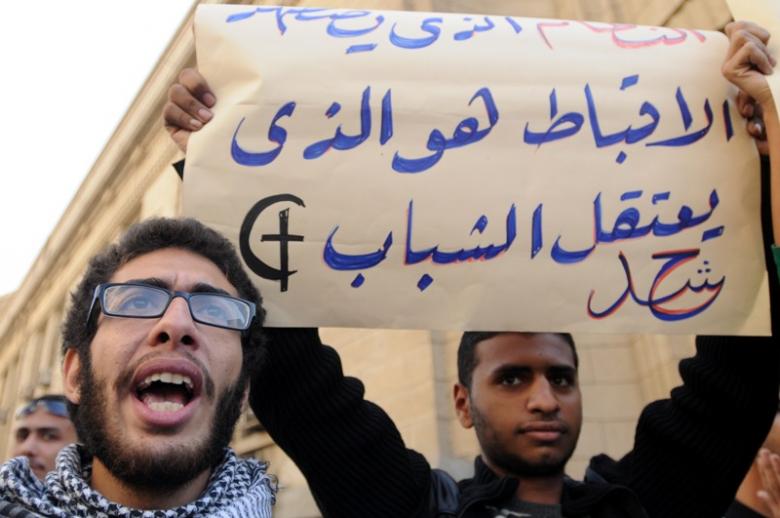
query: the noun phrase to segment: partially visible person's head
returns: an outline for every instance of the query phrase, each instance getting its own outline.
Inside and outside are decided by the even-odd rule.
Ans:
[[[31,469],[39,479],[43,479],[46,474],[54,469],[56,456],[63,447],[77,440],[75,429],[68,414],[66,397],[60,395],[49,394],[33,399],[21,407],[16,411],[13,429],[13,437],[12,456],[24,456],[28,458]]]
[[[84,446],[114,477],[131,486],[158,492],[181,486],[215,466],[221,460],[241,410],[250,370],[256,368],[261,354],[261,328],[264,317],[260,295],[244,271],[233,246],[220,234],[192,219],[153,219],[131,227],[121,240],[93,258],[72,299],[72,305],[64,325],[64,378],[72,417]],[[253,303],[257,314],[250,318]]]
[[[501,474],[532,477],[558,475],[562,473],[576,446],[582,420],[582,405],[577,373],[578,359],[571,335],[559,333],[523,333],[467,332],[462,337],[458,352],[458,382],[454,388],[454,401],[459,420],[464,427],[474,427],[485,462]]]

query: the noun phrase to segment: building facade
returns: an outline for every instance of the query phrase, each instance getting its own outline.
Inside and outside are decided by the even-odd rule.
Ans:
[[[120,235],[129,225],[150,216],[174,216],[180,213],[180,180],[169,164],[181,157],[162,126],[160,114],[169,88],[182,68],[195,65],[191,26],[194,9],[180,28],[89,173],[17,291],[0,298],[0,459],[8,456],[14,410],[29,397],[62,390],[60,322],[69,304],[69,293],[78,282],[89,258]],[[455,373],[458,333],[388,330],[324,329],[323,340],[337,348],[343,360],[345,372],[364,380],[367,397],[382,406],[397,424],[408,446],[424,453],[431,464],[467,477],[478,450],[473,430],[463,430],[456,420],[451,399]],[[678,383],[677,361],[693,352],[692,337],[604,335],[577,336],[585,412],[582,434],[568,472],[580,478],[591,455],[604,452],[618,457],[630,449],[637,417],[645,403],[664,396]],[[730,18],[724,0],[375,0],[322,0],[314,2],[290,0],[286,5],[462,12],[661,25],[706,29],[721,29]],[[302,476],[249,413],[242,417],[233,442],[239,453],[265,459],[281,484],[276,513],[280,518],[319,516]]]

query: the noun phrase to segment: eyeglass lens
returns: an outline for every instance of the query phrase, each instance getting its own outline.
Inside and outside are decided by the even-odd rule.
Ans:
[[[149,286],[126,284],[107,286],[102,297],[103,311],[110,315],[141,318],[162,316],[173,296],[169,291],[159,288]],[[218,294],[204,293],[194,293],[188,297],[189,308],[194,319],[202,323],[236,329],[246,329],[251,315],[251,308],[246,302]]]

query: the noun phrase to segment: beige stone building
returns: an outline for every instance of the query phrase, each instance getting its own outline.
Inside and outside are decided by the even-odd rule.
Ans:
[[[180,157],[161,124],[160,115],[168,88],[181,68],[194,64],[194,49],[190,16],[180,28],[91,170],[16,292],[0,298],[0,459],[7,459],[14,409],[28,397],[61,390],[60,357],[60,323],[72,288],[76,285],[89,257],[118,236],[129,225],[151,215],[177,215],[180,211],[180,181],[169,165]],[[461,429],[454,417],[450,391],[455,378],[456,333],[403,331],[324,329],[323,338],[339,350],[347,373],[364,380],[368,397],[383,407],[397,423],[408,446],[424,453],[432,464],[466,477],[478,448],[472,431]],[[585,420],[579,445],[568,469],[573,476],[580,477],[590,456],[604,451],[617,457],[631,448],[635,423],[641,409],[648,401],[665,396],[679,380],[675,364],[693,351],[691,337],[611,336],[577,336],[581,364],[580,373],[585,409]],[[708,29],[721,29],[730,18],[724,0],[374,0],[332,0],[306,1],[286,0],[284,4],[507,14],[522,16],[614,21]],[[276,517],[319,516],[301,475],[250,415],[243,417],[233,444],[239,452],[268,460],[280,483]]]

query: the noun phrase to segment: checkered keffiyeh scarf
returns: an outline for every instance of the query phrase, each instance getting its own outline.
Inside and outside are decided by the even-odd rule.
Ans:
[[[63,449],[58,456],[56,469],[48,474],[44,481],[39,481],[31,471],[26,458],[15,458],[0,466],[0,500],[19,505],[32,512],[47,517],[65,518],[78,517],[161,518],[207,517],[230,518],[271,518],[276,488],[274,480],[266,473],[266,465],[252,459],[239,459],[231,449],[226,449],[222,463],[215,468],[202,495],[195,501],[183,506],[166,510],[142,510],[129,508],[109,501],[89,486],[92,468],[91,458],[77,445],[71,445]]]

